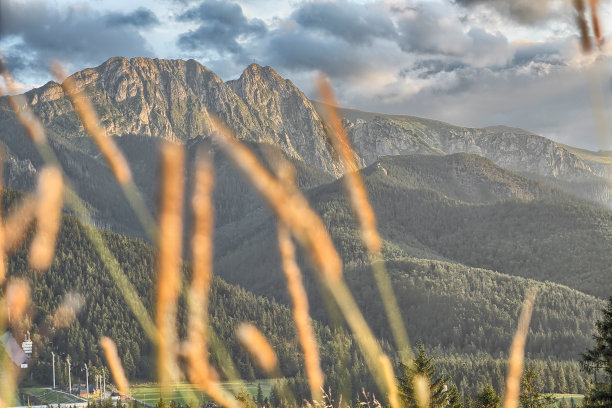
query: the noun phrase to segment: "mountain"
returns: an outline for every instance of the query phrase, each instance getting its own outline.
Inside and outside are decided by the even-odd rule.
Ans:
[[[91,369],[102,366],[104,359],[97,342],[102,335],[115,339],[126,372],[130,379],[149,381],[154,377],[154,350],[86,236],[85,227],[73,217],[64,215],[57,242],[56,256],[50,269],[41,274],[29,268],[27,263],[28,241],[8,259],[8,278],[21,277],[28,281],[32,289],[32,305],[26,317],[13,328],[13,334],[20,340],[27,330],[31,330],[34,352],[30,370],[33,378],[46,385],[51,375],[51,350],[61,357],[55,361],[59,387],[67,384],[65,358],[69,355],[74,365],[88,364]],[[409,334],[416,340],[421,339],[433,350],[446,373],[452,373],[465,393],[474,393],[490,380],[499,388],[503,386],[503,373],[497,369],[505,366],[505,357],[518,315],[522,296],[527,286],[536,282],[447,263],[404,259],[388,263],[389,270],[399,292],[405,295],[399,301],[406,318]],[[528,363],[537,365],[552,381],[551,391],[584,392],[586,384],[575,359],[577,353],[589,345],[595,318],[603,301],[556,284],[539,284],[540,291],[527,347],[531,355]],[[248,380],[264,377],[240,346],[235,334],[236,325],[244,321],[252,322],[264,333],[277,353],[283,375],[294,378],[298,398],[308,398],[308,389],[303,378],[303,359],[295,338],[295,329],[290,310],[274,301],[251,293],[215,277],[210,296],[210,325],[217,337],[213,344],[222,344],[229,353],[241,378]],[[362,389],[375,390],[356,344],[343,328],[314,321],[316,335],[321,345],[322,368],[326,374],[326,384],[335,390],[345,390],[350,401]],[[152,316],[155,290],[155,250],[148,244],[109,232],[103,232],[104,242],[113,254],[147,310]],[[356,268],[347,275],[371,325],[385,338],[389,331],[380,318],[381,303],[368,270]],[[51,325],[51,316],[64,299],[71,294],[81,296],[82,307],[69,327]],[[182,339],[186,335],[186,301],[184,291],[179,302],[178,332]],[[22,195],[5,189],[1,200],[5,209],[15,207]],[[227,368],[219,349],[212,348],[211,357],[218,367]],[[381,344],[395,361],[397,356],[386,340]],[[189,267],[183,267],[183,288],[188,284]],[[322,311],[318,305],[312,304],[314,311]],[[473,365],[473,369],[465,370],[467,364]],[[432,319],[439,323],[432,327]]]
[[[72,75],[79,88],[89,95],[107,132],[119,140],[135,136],[155,140],[180,140],[184,142],[208,137],[210,130],[210,114],[217,115],[227,123],[243,141],[260,144],[270,144],[279,148],[290,158],[335,177],[341,174],[328,145],[319,111],[322,105],[308,99],[291,81],[282,78],[271,68],[253,64],[247,67],[238,79],[223,82],[216,74],[195,61],[115,57],[94,68],[85,69]],[[363,166],[367,166],[388,155],[473,153],[488,158],[501,167],[516,171],[582,197],[611,205],[606,179],[611,163],[605,153],[590,152],[569,147],[523,130],[504,127],[491,127],[483,129],[464,128],[437,121],[409,116],[388,115],[341,109],[346,129]],[[89,203],[100,226],[121,227],[131,224],[125,216],[118,222],[121,215],[113,214],[100,203],[105,200],[92,190],[108,192],[114,203],[125,204],[110,184],[103,160],[87,137],[70,101],[56,82],[50,82],[23,95],[48,129],[52,147],[57,150],[67,171],[77,179],[94,177],[101,185],[94,188],[90,185],[76,186]],[[19,126],[6,98],[0,98],[0,142],[6,155],[5,176],[10,186],[21,189],[31,185],[33,171],[41,166],[40,160]],[[155,174],[151,152],[146,149],[131,157],[143,166],[143,175]],[[136,178],[137,185],[146,191],[152,188],[148,181]]]
[[[345,120],[345,126],[355,149],[362,159],[362,166],[373,164],[380,156],[406,154],[450,154],[462,152],[476,154],[490,159],[499,166],[528,175],[583,197],[609,205],[612,204],[607,182],[612,168],[611,163],[606,154],[573,148],[553,141],[525,130],[500,126],[477,129],[461,127],[438,121],[409,116],[377,114],[342,108],[341,112]]]
[[[446,156],[392,156],[383,158],[362,171],[366,188],[376,214],[381,235],[385,242],[384,250],[386,259],[410,257],[447,261],[565,285],[602,298],[608,297],[612,281],[610,248],[612,244],[612,211],[496,166],[490,161],[474,155],[458,154]],[[275,223],[270,214],[263,217],[261,211],[217,230],[219,268],[230,281],[252,285],[256,291],[275,286],[269,276],[274,261],[270,255],[275,244],[263,238],[274,233]],[[317,210],[327,226],[346,265],[360,264],[367,260],[341,181],[337,181],[310,189],[307,194],[312,206]],[[246,271],[241,267],[248,259],[256,260]]]
[[[483,358],[479,376],[493,365],[497,373],[513,334],[523,293],[529,285],[540,289],[527,349],[532,357],[566,365],[578,378],[577,355],[590,345],[593,326],[611,283],[612,213],[608,205],[606,173],[610,163],[605,153],[589,152],[565,146],[523,130],[503,127],[472,129],[416,117],[385,115],[342,109],[343,122],[360,160],[361,172],[384,240],[383,253],[409,335],[446,357],[450,368]],[[215,281],[213,326],[235,355],[242,375],[249,378],[259,375],[231,337],[237,320],[254,320],[282,351],[281,361],[290,376],[300,371],[285,286],[276,245],[276,221],[257,195],[209,137],[213,113],[225,121],[267,166],[282,155],[297,168],[297,183],[328,229],[342,257],[346,280],[386,351],[392,349],[389,330],[354,219],[344,193],[340,171],[327,142],[318,103],[309,100],[297,87],[270,68],[251,64],[238,79],[225,82],[195,61],[112,58],[99,66],[73,74],[74,80],[91,98],[103,126],[125,154],[146,204],[156,213],[158,143],[164,140],[182,140],[187,152],[187,195],[191,190],[194,158],[200,148],[213,151],[215,163],[215,272],[225,281]],[[151,372],[150,345],[141,346],[142,332],[125,333],[136,324],[83,234],[83,228],[105,228],[104,238],[149,308],[153,294],[153,250],[145,241],[130,239],[145,236],[100,153],[88,137],[59,84],[52,82],[23,95],[48,130],[49,142],[76,191],[92,213],[96,225],[84,226],[70,216],[64,220],[55,265],[42,278],[27,268],[24,248],[10,260],[10,273],[30,279],[38,311],[49,312],[70,288],[86,295],[85,310],[75,326],[59,334],[61,347],[97,362],[100,355],[88,351],[99,335],[109,333],[121,340],[121,353],[131,357],[130,375],[147,377]],[[299,254],[328,374],[348,370],[355,387],[368,382],[364,367],[349,335],[331,319],[303,254]],[[16,119],[5,97],[0,99],[0,144],[3,154],[3,175],[6,185],[23,190],[31,189],[43,162]],[[348,360],[349,369],[335,365]],[[583,389],[576,379],[573,390]]]

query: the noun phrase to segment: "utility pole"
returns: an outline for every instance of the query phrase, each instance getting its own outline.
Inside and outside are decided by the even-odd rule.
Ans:
[[[105,394],[105,369],[106,368],[102,367],[103,377],[103,391]]]
[[[70,362],[70,358],[68,355],[67,360],[68,370],[69,388],[69,393],[72,393],[71,380],[71,375]]]
[[[55,354],[52,350],[51,355],[52,353],[52,358],[53,376],[53,389],[57,388],[56,387],[55,378]]]
[[[84,364],[84,366],[86,373],[86,383],[87,401],[87,406],[89,406],[89,394],[88,377],[88,369],[87,364]]]

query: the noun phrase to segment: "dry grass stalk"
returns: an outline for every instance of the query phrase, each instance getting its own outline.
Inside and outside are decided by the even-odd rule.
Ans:
[[[120,393],[124,395],[129,395],[129,383],[126,376],[114,341],[108,337],[101,337],[100,343],[105,352],[106,358],[109,364],[111,373]]]
[[[180,289],[182,238],[182,215],[184,188],[184,151],[183,146],[172,143],[164,143],[161,148],[161,177],[159,218],[158,259],[157,264],[158,272],[156,314],[158,353],[158,377],[162,386],[167,386],[171,379],[176,379],[178,375],[177,352],[178,343],[176,322],[177,306]]]
[[[48,269],[52,262],[55,248],[55,243],[61,220],[61,210],[63,202],[63,184],[61,171],[54,167],[46,167],[40,173],[38,183],[36,212],[37,226],[37,230],[31,245],[29,256],[29,263],[35,269],[40,270],[44,270]]]
[[[585,14],[585,5],[584,0],[574,0],[574,6],[577,12],[577,22],[581,33],[582,47],[584,52],[589,52],[591,49],[591,42],[588,30],[588,25],[587,20]]]
[[[245,348],[251,355],[259,366],[269,375],[271,375],[278,371],[277,358],[276,354],[264,336],[254,325],[247,323],[242,323],[237,329],[237,335],[240,341]]]
[[[76,315],[83,305],[85,299],[80,294],[71,292],[66,295],[64,299],[51,318],[52,325],[56,328],[66,328],[76,319]]]
[[[597,46],[601,47],[603,44],[603,39],[600,21],[598,14],[598,6],[599,0],[590,0],[590,4],[592,23],[594,35]]]
[[[38,144],[46,142],[46,133],[41,123],[33,114],[27,105],[27,102],[23,96],[17,95],[18,89],[14,82],[5,65],[1,56],[0,58],[0,71],[5,84],[11,94],[8,97],[9,102],[16,115],[19,122],[26,130],[28,134],[34,143]],[[0,85],[0,95],[8,93]]]
[[[8,255],[17,250],[25,238],[28,229],[34,220],[37,206],[36,201],[32,196],[26,196],[18,206],[17,208],[12,210],[5,218],[4,227],[4,249]]]
[[[313,212],[304,196],[296,189],[287,188],[282,182],[274,178],[263,166],[249,149],[234,139],[230,131],[216,118],[211,118],[217,131],[216,135],[219,145],[256,190],[275,214],[278,220],[289,228],[299,243],[304,247],[322,282],[327,288],[342,312],[364,355],[369,368],[381,390],[386,388],[379,361],[382,351],[359,309],[351,293],[342,278],[342,262],[320,218]]]
[[[368,199],[366,188],[359,173],[357,164],[355,159],[356,155],[352,149],[339,117],[336,111],[337,102],[329,82],[322,74],[318,79],[319,91],[324,103],[325,118],[327,125],[327,135],[333,146],[337,157],[345,171],[343,182],[352,210],[358,221],[362,240],[371,258],[374,275],[393,334],[402,359],[406,363],[410,363],[413,358],[405,328],[393,289],[392,284],[388,276],[381,252],[382,240],[377,230],[376,216]]]
[[[321,75],[318,80],[318,87],[325,105],[326,121],[328,125],[328,136],[340,162],[345,170],[344,182],[351,206],[358,220],[362,239],[369,253],[373,254],[379,252],[382,245],[382,241],[377,231],[376,218],[367,196],[367,192],[358,171],[358,167],[355,161],[355,155],[351,147],[341,122],[334,108],[337,104],[331,87],[328,81]]]
[[[2,207],[3,190],[2,179],[3,181],[2,166],[2,156],[0,151],[0,284],[3,283],[6,276],[6,262],[5,239],[5,234],[4,225],[2,221],[3,215],[3,205]]]
[[[414,378],[414,385],[415,397],[416,403],[418,408],[429,408],[430,402],[430,385],[427,378],[422,375],[416,375]]]
[[[207,338],[208,334],[208,300],[212,279],[213,257],[213,242],[212,237],[214,225],[214,208],[211,197],[214,184],[213,167],[209,157],[205,157],[196,163],[195,176],[195,187],[192,199],[192,211],[194,215],[194,230],[191,240],[192,262],[192,280],[189,292],[189,324],[188,328],[189,338],[186,351],[190,381],[206,392],[220,404],[227,407],[237,407],[236,401],[227,396],[218,383],[216,371],[210,366]]]
[[[518,326],[511,345],[509,354],[507,378],[506,379],[506,387],[503,406],[505,408],[518,408],[519,397],[520,393],[520,383],[523,367],[525,345],[536,296],[536,289],[533,287],[527,289],[519,318]]]
[[[10,319],[19,321],[24,317],[30,298],[30,287],[28,282],[20,278],[13,278],[8,281],[5,298],[6,305],[8,310]]]
[[[290,191],[264,168],[251,151],[233,137],[231,131],[216,118],[211,118],[216,130],[215,136],[220,146],[227,155],[242,172],[252,185],[260,194],[281,222],[289,227],[296,238],[306,250],[317,270],[329,283],[338,281],[342,275],[342,262],[334,247],[331,239],[319,217],[311,210],[306,199],[296,191]]]
[[[398,388],[394,371],[392,365],[391,361],[388,356],[384,355],[380,355],[380,362],[387,387],[388,393],[388,398],[391,408],[399,408],[401,407],[399,395]]]
[[[313,401],[318,401],[322,399],[321,391],[324,384],[324,375],[321,369],[319,351],[311,321],[307,296],[302,280],[302,275],[295,259],[295,249],[291,239],[290,233],[286,227],[280,225],[278,229],[278,236],[279,246],[283,264],[283,268],[287,282],[287,287],[293,303],[293,315],[297,330],[300,343],[304,353],[305,367]]]
[[[114,175],[120,184],[125,185],[129,183],[132,178],[130,169],[127,161],[112,139],[100,125],[96,114],[89,100],[79,91],[73,77],[68,77],[62,82],[61,86],[72,101],[76,112],[80,118],[87,132],[91,135],[101,152],[108,162]],[[59,82],[65,76],[62,67],[57,63],[52,65],[52,70]]]

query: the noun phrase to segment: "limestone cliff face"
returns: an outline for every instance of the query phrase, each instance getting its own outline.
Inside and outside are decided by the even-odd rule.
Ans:
[[[282,78],[272,68],[251,64],[238,79],[224,82],[215,73],[193,60],[164,60],[145,58],[126,59],[117,56],[94,68],[86,69],[72,75],[79,87],[90,97],[107,132],[114,136],[136,135],[158,139],[186,141],[211,134],[210,115],[216,115],[228,124],[242,140],[273,144],[281,148],[287,155],[335,176],[342,174],[327,142],[317,103],[312,102],[290,81]],[[537,176],[543,181],[553,180],[555,185],[588,198],[607,203],[611,197],[604,179],[612,167],[604,161],[590,160],[555,142],[523,130],[501,127],[478,129],[460,127],[436,121],[413,117],[376,114],[343,109],[344,124],[362,167],[370,165],[383,156],[409,154],[435,154],[470,153],[480,155],[505,168]],[[83,147],[85,133],[70,101],[57,83],[49,82],[45,86],[27,92],[25,97],[59,144]],[[0,121],[6,129],[16,127],[7,104],[0,97]],[[9,145],[10,137],[0,128],[0,137]],[[9,151],[19,151],[18,145],[10,144]],[[28,159],[17,155],[16,160]]]
[[[282,78],[269,67],[249,66],[238,80],[225,83],[214,73],[194,60],[163,60],[144,58],[125,59],[113,58],[96,68],[87,69],[72,75],[78,87],[90,97],[99,115],[99,119],[110,135],[122,136],[127,134],[148,136],[161,139],[186,141],[199,136],[209,136],[211,129],[210,115],[214,114],[226,122],[241,139],[276,144],[293,157],[332,173],[338,173],[326,143],[320,120],[310,101],[289,81]],[[51,82],[40,88],[27,92],[27,99],[49,128],[69,138],[83,136],[84,131],[75,115],[71,104],[58,84]]]

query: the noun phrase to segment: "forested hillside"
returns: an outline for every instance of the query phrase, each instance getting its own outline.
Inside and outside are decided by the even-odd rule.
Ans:
[[[9,259],[9,275],[26,277],[32,286],[31,328],[34,347],[33,378],[44,384],[50,382],[50,351],[55,351],[62,358],[57,364],[60,385],[65,379],[62,369],[67,354],[76,366],[86,362],[98,367],[104,364],[97,341],[103,334],[115,339],[128,375],[131,379],[150,380],[154,372],[151,346],[85,235],[84,226],[71,216],[65,216],[62,223],[55,260],[50,270],[40,275],[27,267],[27,244]],[[485,377],[485,370],[503,365],[503,352],[493,353],[498,359],[483,351],[500,348],[506,351],[513,332],[520,302],[527,281],[485,271],[461,268],[456,265],[414,260],[390,262],[389,269],[402,300],[400,307],[407,318],[409,335],[415,340],[422,339],[432,348],[443,371],[453,375],[467,393],[475,392]],[[211,295],[211,327],[231,356],[241,377],[247,379],[258,378],[262,375],[239,345],[234,334],[235,326],[242,321],[251,321],[265,333],[278,354],[283,375],[297,380],[291,381],[296,392],[308,393],[303,380],[301,353],[294,339],[294,324],[289,310],[271,300],[257,296],[215,278]],[[557,285],[543,284],[528,349],[534,358],[533,362],[548,370],[555,390],[582,391],[584,386],[573,351],[575,347],[584,347],[600,302],[590,297]],[[321,346],[323,367],[330,387],[347,393],[353,399],[362,388],[375,389],[357,347],[343,328],[314,323]],[[154,287],[154,250],[143,241],[130,239],[106,231],[103,238],[137,291],[145,306],[150,310]],[[364,313],[375,330],[386,337],[386,327],[379,314],[380,305],[367,269],[347,271],[348,279],[363,307]],[[49,328],[49,316],[70,292],[83,295],[83,305],[74,323],[67,328]],[[19,201],[21,194],[5,190],[3,204],[9,208]],[[185,334],[185,302],[183,297],[180,309],[180,333]],[[396,359],[392,345],[383,339],[382,347]],[[463,343],[456,342],[459,331],[465,334]],[[15,332],[18,339],[26,325],[22,324]],[[213,351],[213,360],[220,362],[221,355]],[[183,279],[187,282],[190,270],[186,266]],[[323,310],[313,305],[316,313],[322,315]],[[277,286],[283,286],[283,279],[279,276]],[[440,324],[432,328],[431,319]],[[544,362],[554,354],[554,361]],[[458,303],[460,293],[464,303]]]

